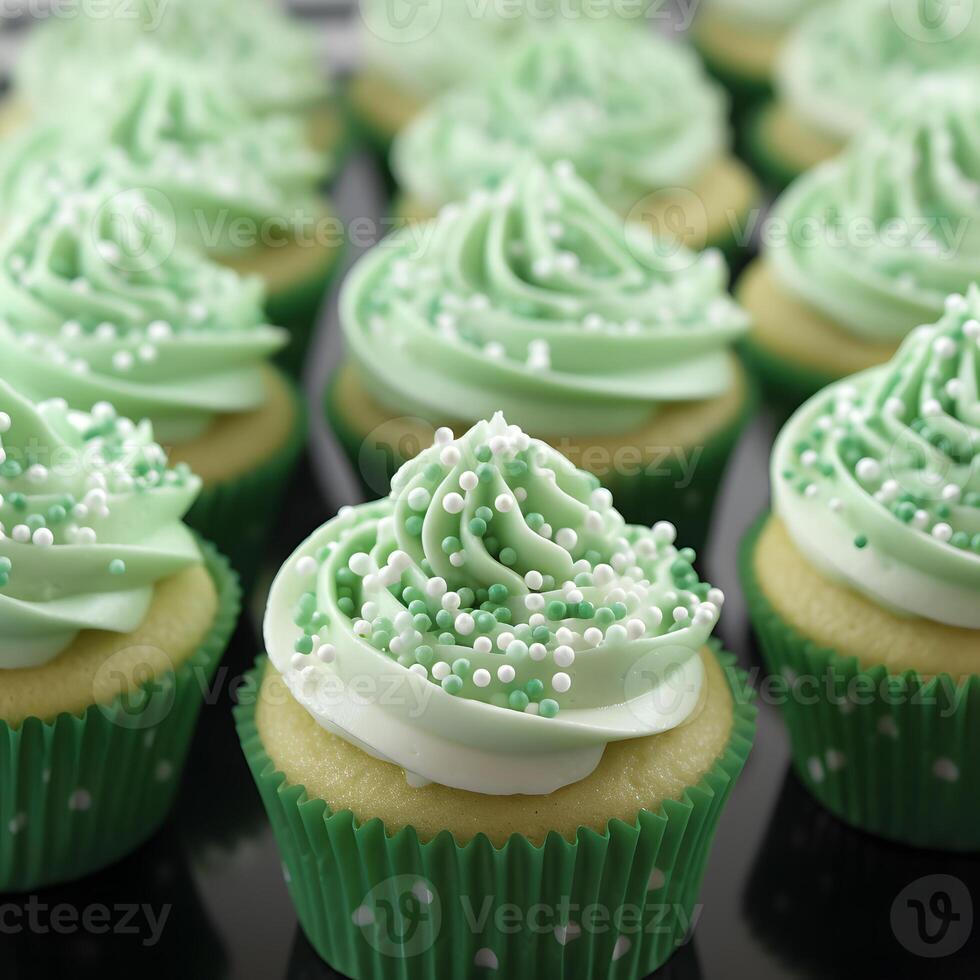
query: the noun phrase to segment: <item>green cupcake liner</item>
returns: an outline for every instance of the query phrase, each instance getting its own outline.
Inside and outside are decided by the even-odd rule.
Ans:
[[[185,520],[188,524],[215,544],[237,572],[244,592],[248,593],[254,583],[272,533],[293,471],[304,447],[308,428],[306,407],[301,392],[289,378],[282,376],[281,380],[288,386],[295,415],[295,422],[286,442],[260,466],[236,478],[203,489]]]
[[[291,339],[289,344],[275,358],[276,363],[294,377],[301,377],[305,366],[307,353],[319,319],[320,310],[343,266],[347,245],[340,245],[325,256],[324,261],[314,274],[284,290],[269,293],[266,302],[266,314],[270,323],[288,330]]]
[[[777,683],[772,694],[779,699],[791,739],[793,764],[801,781],[821,804],[850,825],[894,841],[943,850],[980,850],[980,675],[959,682],[946,673],[927,679],[910,669],[900,675],[890,674],[884,666],[863,669],[856,659],[816,645],[781,619],[761,590],[752,565],[755,548],[765,517],[747,533],[740,550],[740,575],[751,619],[768,667]]]
[[[727,747],[710,771],[679,800],[666,801],[657,812],[641,811],[634,826],[612,819],[603,835],[581,827],[573,843],[553,832],[541,847],[516,834],[500,849],[481,834],[462,847],[447,830],[425,844],[410,827],[390,836],[379,819],[359,824],[350,811],[332,813],[323,800],[309,799],[303,786],[290,786],[268,757],[256,728],[255,708],[265,657],[250,674],[235,714],[239,736],[280,847],[287,883],[305,934],[319,955],[338,971],[356,980],[480,975],[481,968],[494,968],[500,976],[543,976],[569,978],[637,977],[658,968],[686,938],[719,815],[752,747],[756,712],[744,674],[734,666],[734,656],[718,652],[735,698],[734,726]]]
[[[785,420],[799,407],[824,388],[841,378],[775,355],[750,339],[741,340],[739,351],[743,361],[756,379],[762,391],[764,402],[775,410],[778,417]]]
[[[706,442],[697,460],[689,452],[685,466],[676,456],[657,462],[656,473],[643,473],[629,476],[614,474],[602,481],[613,494],[615,506],[629,523],[649,526],[658,521],[670,521],[678,528],[678,542],[700,551],[707,540],[716,500],[729,459],[742,434],[758,408],[758,396],[754,385],[747,376],[745,402],[736,419]],[[393,474],[407,459],[397,448],[376,441],[369,452],[362,452],[365,440],[346,420],[335,395],[337,375],[336,371],[328,382],[324,395],[324,406],[327,422],[345,453],[369,500],[387,494]],[[685,471],[693,465],[693,475]]]
[[[397,184],[390,166],[390,156],[395,134],[386,131],[377,125],[367,115],[360,111],[356,104],[350,99],[349,91],[345,90],[345,98],[346,114],[353,141],[366,148],[374,159],[384,183],[386,191],[389,197],[395,193]]]
[[[46,885],[74,880],[117,861],[152,835],[167,816],[175,796],[204,695],[238,620],[240,592],[236,575],[211,544],[200,541],[206,567],[218,589],[218,611],[209,633],[193,656],[173,672],[156,678],[107,705],[91,705],[80,715],[62,713],[50,722],[31,717],[16,729],[0,720],[0,892],[32,890]]]

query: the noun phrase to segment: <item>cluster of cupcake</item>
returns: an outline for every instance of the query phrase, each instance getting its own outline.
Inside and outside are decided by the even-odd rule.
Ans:
[[[712,4],[695,35],[716,70],[757,100],[777,59],[812,98],[810,122],[841,104],[857,137],[843,154],[801,176],[776,206],[765,249],[730,296],[728,263],[742,261],[761,186],[732,152],[726,97],[691,47],[661,39],[628,13],[591,20],[589,0],[543,0],[521,18],[453,3],[424,5],[396,25],[386,4],[365,3],[369,58],[347,95],[359,132],[390,156],[401,228],[356,263],[339,297],[346,352],[324,394],[326,418],[374,502],[347,507],[297,548],[274,580],[265,615],[265,649],[235,712],[241,742],[274,830],[302,927],[320,956],[349,977],[467,975],[642,976],[663,964],[687,932],[718,817],[751,749],[755,714],[745,677],[711,636],[725,601],[697,564],[726,464],[757,404],[757,388],[792,417],[774,447],[772,512],[745,539],[741,578],[767,661],[781,679],[796,768],[812,793],[848,822],[907,844],[978,849],[980,706],[980,89],[973,69],[928,72],[972,57],[970,25],[910,45],[901,0],[820,5],[784,43],[801,4]],[[236,227],[326,215],[320,188],[340,139],[334,104],[304,38],[257,0],[202,4],[171,0],[161,21],[64,22],[39,31],[23,54],[0,154],[0,447],[0,830],[0,888],[25,888],[82,874],[133,848],[166,814],[202,695],[237,615],[235,579],[206,537],[249,575],[303,437],[302,410],[287,375],[269,359],[308,328],[335,256],[289,223],[285,242],[239,246]],[[784,96],[755,119],[758,147],[807,155],[800,169],[843,141],[803,122]],[[498,909],[545,909],[519,930]],[[95,80],[79,102],[78,73]],[[606,909],[601,929],[583,913]]]

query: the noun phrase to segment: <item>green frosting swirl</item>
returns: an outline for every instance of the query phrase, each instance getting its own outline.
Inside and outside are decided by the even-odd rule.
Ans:
[[[7,207],[35,192],[52,174],[76,179],[96,166],[108,166],[128,185],[151,188],[163,195],[176,216],[182,238],[218,255],[233,253],[263,244],[280,244],[315,219],[319,209],[317,186],[326,171],[323,156],[308,145],[302,122],[286,115],[259,119],[229,89],[219,70],[145,45],[136,48],[85,90],[83,103],[69,101],[45,118],[42,135],[30,131],[17,137],[0,157],[0,187],[7,193]]]
[[[695,52],[635,27],[616,23],[556,25],[535,33],[491,80],[451,92],[437,100],[396,139],[391,164],[403,188],[425,204],[434,207],[461,198],[474,189],[499,183],[521,159],[531,154],[545,162],[569,160],[615,209],[625,213],[653,189],[690,185],[725,149],[727,141],[726,105],[722,91],[707,78]]]
[[[782,51],[775,80],[779,94],[798,116],[820,130],[844,140],[862,131],[879,110],[905,94],[915,78],[925,72],[957,68],[975,68],[980,62],[980,19],[971,3],[951,4],[942,0],[839,0],[819,7],[800,23]]]
[[[16,66],[15,86],[31,105],[44,112],[78,96],[79,80],[84,79],[87,87],[130,47],[147,44],[217,68],[226,83],[255,113],[286,112],[302,113],[325,98],[328,84],[319,66],[313,35],[291,22],[266,0],[114,0],[96,10],[92,4],[82,4],[72,17],[53,15],[31,32]]]
[[[892,362],[834,385],[817,395],[790,420],[776,443],[772,466],[775,507],[801,551],[820,569],[890,609],[960,627],[980,629],[980,401],[980,290],[974,285],[967,298],[956,294],[947,299],[947,313],[934,328],[923,327],[910,334]]]
[[[684,722],[700,703],[703,673],[698,655],[717,620],[723,596],[697,579],[693,551],[675,549],[673,526],[627,527],[594,477],[575,469],[564,457],[505,422],[500,413],[457,439],[440,429],[434,446],[398,471],[388,500],[347,510],[320,530],[291,557],[273,585],[266,621],[267,649],[293,692],[321,724],[405,767],[416,778],[486,793],[546,792],[591,772],[609,741],[658,733]],[[385,678],[405,693],[356,707],[345,698],[344,687],[357,678]],[[412,711],[424,695],[424,710]]]
[[[477,192],[462,204],[445,207],[435,221],[398,232],[362,259],[349,276],[341,296],[341,319],[349,347],[377,399],[395,409],[439,420],[450,411],[472,421],[501,409],[519,424],[539,434],[621,432],[647,421],[659,403],[703,399],[726,393],[732,384],[729,346],[748,328],[747,316],[726,296],[726,265],[718,252],[695,254],[658,243],[608,210],[566,162],[549,168],[529,162],[493,192]]]
[[[165,452],[155,443],[149,423],[136,425],[116,415],[114,408],[103,402],[91,414],[71,412],[60,399],[33,404],[0,379],[0,555],[0,670],[35,666],[54,658],[83,630],[132,631],[145,619],[156,583],[202,560],[193,534],[181,521],[200,490],[200,481],[185,469],[167,470]]]
[[[977,278],[980,256],[980,73],[925,76],[863,137],[858,139],[841,157],[801,177],[782,198],[773,213],[774,226],[788,230],[785,241],[767,251],[777,275],[788,289],[852,332],[876,340],[899,340],[917,325],[937,319],[948,294],[965,290]]]
[[[151,206],[151,195],[126,188],[110,177],[102,177],[89,187],[63,188],[24,204],[0,241],[0,343],[5,379],[34,398],[64,397],[72,407],[86,409],[107,398],[126,418],[150,418],[159,437],[176,442],[202,431],[217,415],[256,409],[266,396],[261,373],[266,359],[286,343],[287,333],[263,323],[264,288],[257,278],[244,279],[176,243],[176,227],[166,213]]]

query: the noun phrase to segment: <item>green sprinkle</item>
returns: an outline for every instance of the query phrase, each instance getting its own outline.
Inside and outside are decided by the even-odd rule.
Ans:
[[[447,630],[454,625],[454,617],[452,613],[445,609],[440,609],[436,615],[436,623],[439,628],[443,630]]]
[[[583,601],[578,604],[578,618],[584,620],[591,620],[595,613],[595,607],[591,602]]]
[[[552,635],[551,631],[548,627],[541,625],[534,628],[531,635],[534,642],[545,644],[551,641]]]
[[[483,444],[477,448],[475,455],[478,461],[483,462],[488,462],[492,457],[492,452],[488,444]]]
[[[600,607],[595,612],[594,618],[597,625],[601,628],[605,628],[611,625],[616,619],[615,613],[608,607]]]
[[[610,609],[617,620],[623,619],[627,614],[627,608],[625,604],[621,602],[616,602],[611,605]]]
[[[413,618],[413,627],[419,632],[424,634],[432,628],[432,621],[427,613],[418,613]]]
[[[481,518],[474,518],[469,521],[468,527],[471,533],[478,537],[482,537],[486,533],[488,525],[486,521]]]
[[[468,677],[472,669],[469,659],[461,658],[453,662],[452,667],[453,673],[462,678]]]
[[[390,634],[382,630],[378,630],[372,634],[370,642],[375,649],[382,650],[386,649],[390,642],[391,638]]]
[[[428,668],[434,663],[434,652],[430,646],[426,645],[420,645],[415,650],[414,654],[416,662]]]
[[[116,559],[110,560],[108,567],[109,574],[115,576],[120,576],[126,573],[126,563],[121,559]]]
[[[499,606],[494,612],[494,616],[499,622],[510,623],[513,617],[511,610],[506,606]]]
[[[968,534],[962,530],[953,534],[950,543],[955,547],[961,549],[967,549],[970,545],[970,538]]]
[[[441,545],[443,552],[447,554],[453,554],[462,550],[462,545],[459,538],[454,536],[448,536],[442,540]]]
[[[971,541],[971,549],[975,552],[980,553],[980,533],[976,533],[973,537]]]
[[[12,562],[8,557],[4,556],[0,556],[0,572],[5,572],[9,573],[12,567]]]
[[[510,693],[508,700],[509,706],[514,710],[523,712],[527,708],[530,699],[527,694],[519,690],[517,690]]]
[[[545,614],[548,619],[554,621],[559,621],[565,618],[566,612],[566,604],[558,600],[553,600],[546,605]]]
[[[501,583],[497,583],[490,586],[488,590],[488,600],[496,604],[502,604],[508,599],[510,594],[507,586]]]
[[[408,611],[413,617],[416,616],[428,613],[428,606],[422,599],[410,599],[407,606]]]
[[[868,538],[862,534],[857,536],[854,540],[854,544],[856,548],[860,549],[864,549],[868,544]]]
[[[343,613],[349,617],[353,616],[355,609],[353,599],[349,597],[341,597],[337,602],[338,607]]]
[[[506,566],[510,567],[517,563],[517,553],[515,549],[511,547],[505,547],[500,552],[498,557],[500,562]]]
[[[539,705],[539,715],[546,718],[551,718],[556,716],[559,711],[559,706],[556,700],[550,699],[543,699]]]
[[[441,683],[443,690],[452,695],[457,695],[463,690],[464,682],[462,678],[454,674],[450,674],[445,677]]]
[[[443,646],[455,646],[457,638],[452,632],[441,632],[438,638],[438,642]]]
[[[47,519],[49,524],[58,524],[64,521],[67,517],[67,512],[65,508],[59,504],[55,504],[48,510]]]
[[[302,654],[308,654],[312,652],[313,644],[312,637],[305,635],[296,639],[294,646],[295,652]]]
[[[479,506],[475,512],[475,517],[489,524],[493,517],[493,512],[489,507],[483,506]]]
[[[534,678],[526,683],[524,689],[530,699],[538,699],[544,691],[544,684],[540,679]]]
[[[481,483],[488,483],[493,481],[495,474],[495,469],[491,464],[484,462],[479,465],[476,470],[476,473]]]
[[[535,531],[539,531],[545,522],[543,515],[536,512],[531,512],[525,516],[525,521],[529,528]]]
[[[424,478],[430,481],[438,481],[443,475],[443,470],[440,464],[436,463],[430,463],[425,468],[423,472]]]
[[[423,529],[423,518],[418,515],[412,515],[405,520],[405,528],[407,533],[414,537],[420,537]]]

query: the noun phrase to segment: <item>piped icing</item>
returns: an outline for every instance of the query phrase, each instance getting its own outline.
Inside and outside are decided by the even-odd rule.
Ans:
[[[895,612],[960,627],[980,629],[980,288],[971,287],[968,297],[953,295],[947,300],[946,313],[936,326],[919,328],[909,335],[892,362],[826,388],[796,413],[777,439],[771,466],[775,508],[802,554],[826,575],[853,588]]]
[[[155,583],[202,561],[195,538],[181,520],[200,491],[200,481],[184,467],[168,470],[165,452],[154,441],[149,423],[133,424],[103,402],[87,413],[69,410],[62,399],[35,403],[19,395],[5,380],[0,380],[0,670],[33,667],[51,660],[71,644],[81,630],[101,630],[125,634],[140,625],[150,607]]]
[[[391,163],[402,187],[428,207],[458,200],[474,189],[500,183],[519,160],[531,154],[547,163],[568,159],[613,208],[625,214],[654,189],[690,187],[727,148],[726,103],[721,89],[708,79],[695,52],[636,27],[616,22],[560,24],[536,32],[487,80],[449,92],[431,104],[395,141]]]
[[[16,136],[0,155],[0,186],[6,195],[2,208],[8,212],[52,177],[77,179],[95,167],[108,167],[129,185],[152,189],[165,197],[177,220],[182,239],[217,254],[232,254],[259,246],[281,246],[299,231],[310,235],[319,212],[318,185],[326,172],[325,157],[308,146],[302,122],[288,116],[257,118],[229,88],[216,67],[143,45],[135,47],[86,87],[84,104],[68,101],[33,128]]]
[[[263,318],[264,287],[257,278],[244,278],[178,243],[173,217],[153,205],[155,194],[127,187],[105,174],[86,186],[56,185],[21,206],[0,238],[0,341],[4,377],[20,391],[36,398],[64,397],[72,407],[88,410],[108,399],[124,417],[150,419],[159,438],[176,443],[202,432],[217,416],[257,409],[264,401],[263,364],[289,339],[284,330],[266,325]]]
[[[781,236],[766,252],[778,279],[793,293],[853,333],[876,341],[899,340],[917,325],[939,318],[947,295],[965,290],[976,278],[980,263],[980,75],[980,71],[925,76],[897,98],[893,107],[840,157],[800,177],[777,204],[771,222]]]
[[[904,93],[919,75],[930,71],[977,67],[980,62],[980,21],[971,4],[934,4],[913,0],[836,0],[813,11],[797,26],[781,52],[776,77],[778,93],[796,115],[821,131],[845,140],[862,131],[880,110]]]
[[[77,95],[80,77],[86,79],[85,89],[124,50],[139,45],[151,45],[218,68],[227,85],[256,113],[303,112],[325,98],[329,86],[319,66],[313,35],[277,12],[276,5],[265,0],[115,0],[105,4],[82,4],[72,17],[53,15],[32,31],[16,64],[15,82],[18,92],[42,114]]]
[[[726,294],[727,270],[722,256],[713,250],[696,255],[629,225],[603,205],[591,187],[565,162],[548,167],[528,162],[494,191],[477,191],[461,204],[446,206],[433,222],[401,230],[366,256],[350,274],[341,297],[341,319],[350,350],[375,397],[392,408],[440,421],[448,409],[472,422],[501,409],[518,424],[538,434],[578,432],[618,433],[650,419],[658,403],[704,399],[724,394],[732,384],[730,346],[748,328],[747,316]]]
[[[404,466],[395,477],[390,498],[345,510],[306,541],[285,564],[272,587],[265,623],[266,649],[294,697],[321,725],[378,757],[401,765],[414,783],[432,782],[485,794],[544,794],[585,777],[597,766],[607,742],[656,734],[683,724],[701,705],[704,670],[699,655],[719,616],[723,595],[697,579],[691,549],[677,549],[673,526],[627,527],[598,481],[497,415],[456,439],[448,429],[438,431],[435,445]]]

